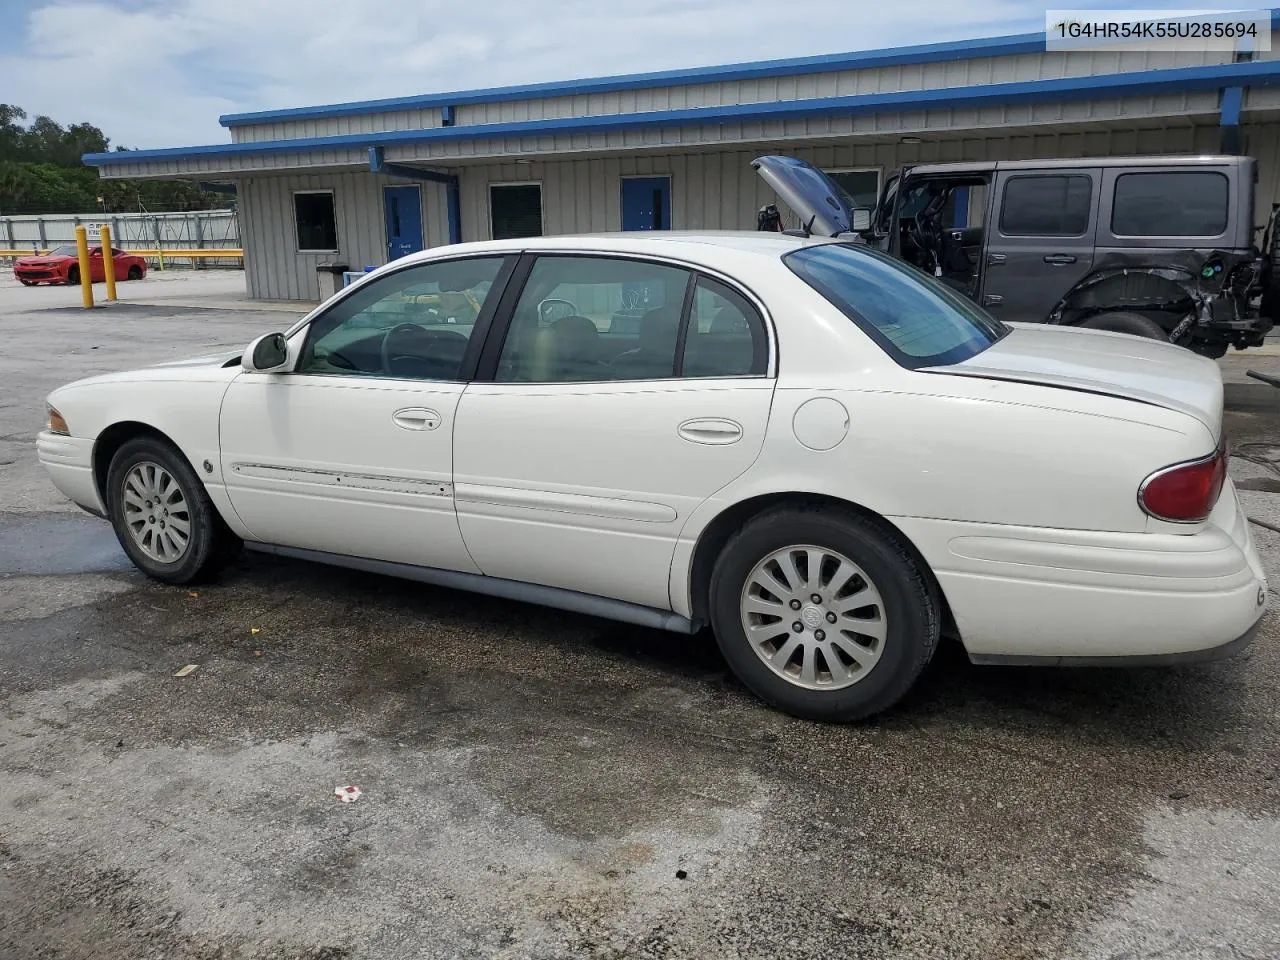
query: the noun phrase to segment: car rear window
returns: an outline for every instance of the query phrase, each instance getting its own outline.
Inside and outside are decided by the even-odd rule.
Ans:
[[[1222,173],[1210,171],[1177,171],[1173,172],[1129,173],[1116,177],[1112,217],[1112,233],[1117,236],[1174,236],[1217,237],[1225,231],[1228,218],[1228,180]]]
[[[976,355],[1006,334],[1010,328],[917,269],[867,247],[844,244],[822,244],[803,248],[783,257],[787,266],[869,335],[900,365],[910,368],[954,364]]]

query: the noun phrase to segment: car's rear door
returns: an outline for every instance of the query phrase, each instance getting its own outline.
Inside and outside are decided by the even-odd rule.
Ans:
[[[374,280],[320,313],[307,327],[294,370],[284,373],[241,373],[227,389],[220,415],[221,472],[231,504],[254,537],[278,545],[420,565],[476,572],[461,539],[454,508],[452,434],[456,409],[514,258],[487,256],[418,263]]]
[[[1094,257],[1094,242],[1101,177],[1099,168],[1075,169],[999,170],[995,182],[994,216],[987,226],[987,250],[980,302],[998,319],[1019,322],[1041,322],[1072,287],[1090,273]]]
[[[763,443],[773,390],[769,333],[759,305],[732,282],[660,260],[579,254],[543,254],[522,262],[523,288],[510,287],[479,372],[459,403],[454,440],[454,482],[459,521],[468,552],[486,575],[576,590],[659,608],[669,607],[669,570],[679,532],[693,509],[752,465]],[[628,302],[639,298],[647,307],[639,322],[613,323]]]

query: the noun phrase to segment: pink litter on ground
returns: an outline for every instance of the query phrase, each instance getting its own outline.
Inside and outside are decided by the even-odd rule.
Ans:
[[[362,792],[358,786],[351,785],[335,787],[334,793],[342,802],[347,803],[355,802],[361,796]]]

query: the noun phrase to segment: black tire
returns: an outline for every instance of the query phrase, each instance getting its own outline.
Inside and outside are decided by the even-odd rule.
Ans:
[[[1096,315],[1088,318],[1078,325],[1085,328],[1130,334],[1150,339],[1168,341],[1168,333],[1156,322],[1139,314],[1127,312],[1111,312]]]
[[[127,279],[131,281],[139,280],[143,278],[143,274],[141,268],[136,265],[132,265],[128,270]]]
[[[150,577],[169,584],[184,584],[208,579],[234,558],[242,543],[226,525],[209,498],[206,490],[183,454],[166,441],[149,435],[126,441],[116,452],[111,461],[106,482],[107,505],[112,524],[120,544],[135,565]],[[145,463],[160,465],[176,481],[185,502],[190,535],[185,551],[173,562],[161,562],[148,555],[134,539],[125,520],[124,483],[132,468]]]
[[[941,605],[933,579],[893,530],[881,522],[845,510],[816,506],[773,509],[754,518],[726,543],[711,576],[709,603],[712,625],[722,654],[740,680],[762,700],[786,712],[802,718],[832,722],[855,721],[889,709],[909,690],[933,655],[940,635]],[[863,570],[879,592],[887,625],[879,658],[855,683],[836,690],[809,689],[779,675],[753,648],[742,622],[740,603],[754,568],[773,552],[798,545],[810,545],[839,553]]]
[[[68,269],[66,285],[77,285],[80,281],[80,274],[78,266],[73,266]]]
[[[20,282],[25,286],[32,286],[36,285],[36,281],[29,280],[25,279],[21,279]]]

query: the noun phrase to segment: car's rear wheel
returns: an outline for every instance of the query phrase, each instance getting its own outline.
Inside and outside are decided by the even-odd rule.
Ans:
[[[741,681],[765,701],[797,716],[826,721],[854,721],[890,708],[908,691],[933,654],[940,633],[940,603],[931,577],[896,534],[883,524],[851,512],[817,507],[776,509],[756,517],[726,544],[713,571],[710,589],[711,621],[722,653]]]
[[[167,583],[182,584],[204,579],[214,574],[234,556],[241,544],[216,511],[205,489],[183,455],[166,442],[155,437],[139,437],[124,443],[113,456],[107,475],[108,511],[119,542],[136,566],[149,576]]]
[[[1081,327],[1129,334],[1152,339],[1168,341],[1168,333],[1155,321],[1136,313],[1118,311],[1099,314],[1089,318],[1080,323]]]
[[[139,280],[143,278],[143,273],[140,267],[136,265],[131,265],[128,270],[127,277],[128,280]]]
[[[80,276],[79,267],[73,266],[69,268],[66,281],[67,285],[77,285],[80,281]]]

